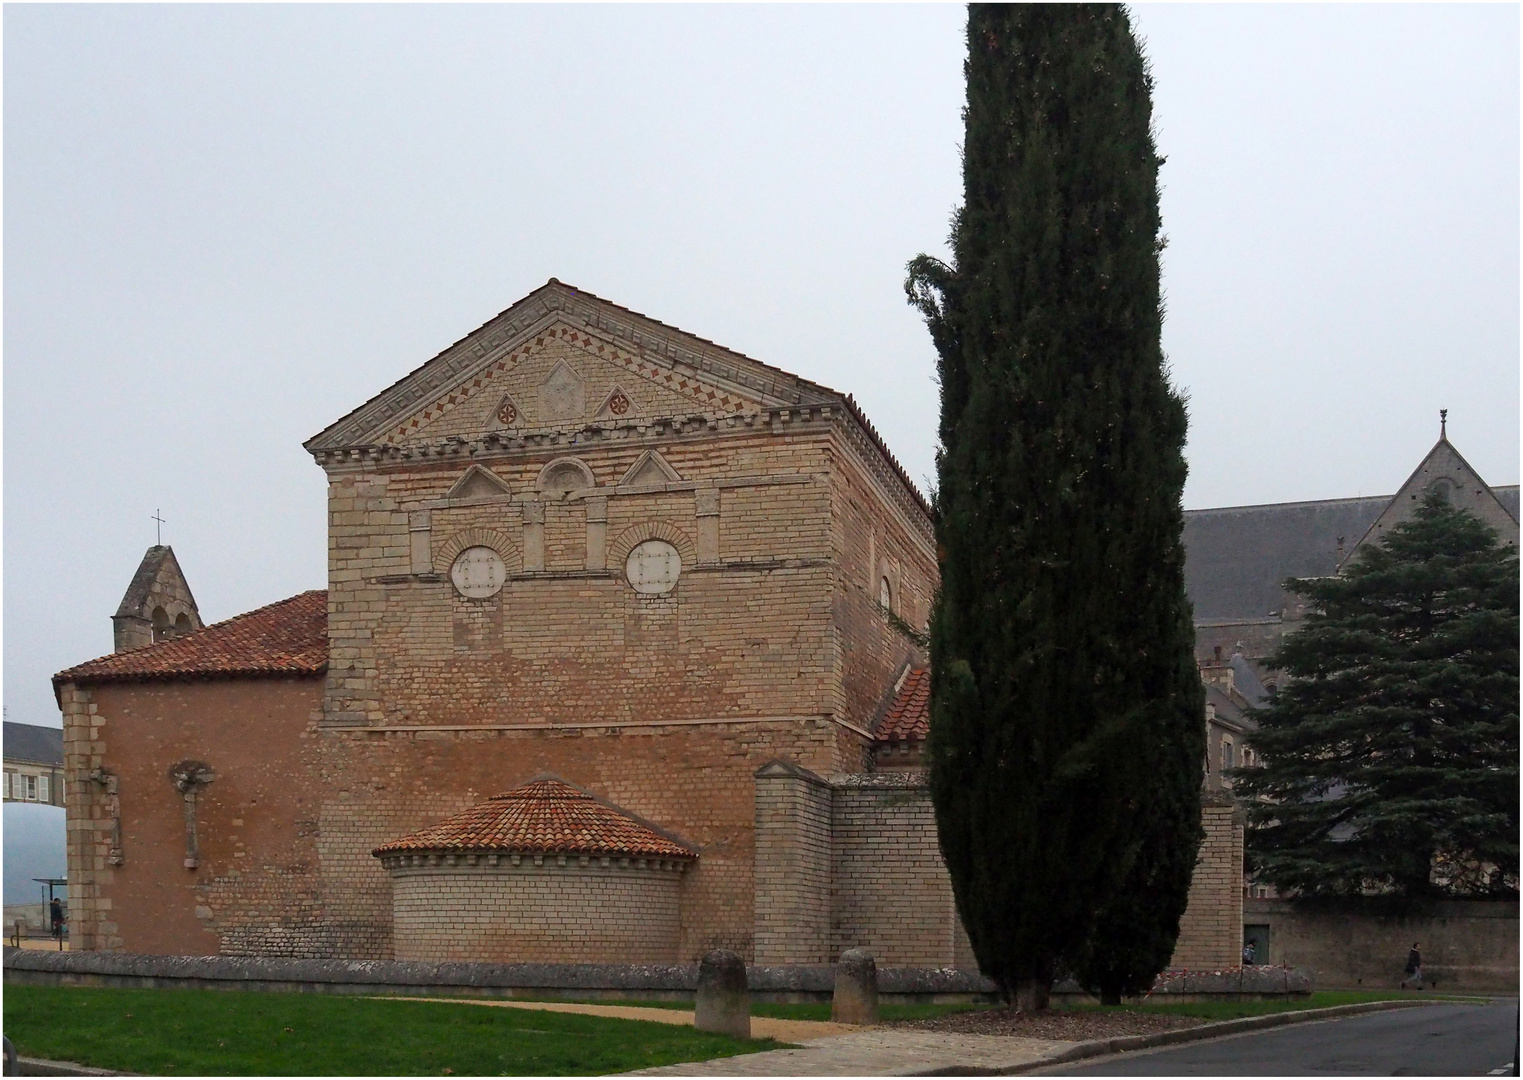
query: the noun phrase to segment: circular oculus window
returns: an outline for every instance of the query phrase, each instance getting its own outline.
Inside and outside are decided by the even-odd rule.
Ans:
[[[501,556],[493,549],[483,546],[475,546],[462,551],[451,567],[450,575],[452,582],[459,593],[467,598],[478,599],[490,597],[500,591],[506,579],[506,568]]]
[[[626,578],[638,593],[649,595],[660,595],[670,592],[675,586],[681,571],[680,555],[673,545],[661,540],[648,540],[638,545],[631,551],[626,564]]]

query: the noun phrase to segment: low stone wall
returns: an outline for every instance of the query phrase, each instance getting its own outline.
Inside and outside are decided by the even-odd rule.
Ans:
[[[1268,926],[1270,964],[1288,964],[1309,972],[1320,989],[1347,988],[1394,989],[1402,979],[1405,958],[1414,941],[1421,944],[1426,985],[1441,990],[1519,992],[1519,907],[1517,901],[1446,901],[1402,909],[1378,898],[1358,898],[1333,904],[1254,899],[1244,901],[1244,927]]]
[[[170,956],[115,953],[42,953],[6,947],[4,951],[4,977],[6,984],[184,988],[366,994],[395,992],[506,997],[649,1000],[691,1000],[698,984],[698,965],[546,964],[318,960],[205,956]],[[949,969],[879,968],[879,997],[891,1002],[956,1002],[996,998],[995,984],[975,973]],[[752,998],[761,1001],[826,1001],[833,995],[836,965],[798,965],[774,967],[748,966],[747,976]]]
[[[313,960],[302,959],[37,952],[8,947],[4,949],[4,979],[7,984],[148,988],[181,988],[376,995],[392,993],[498,997],[692,1001],[698,984],[699,965],[563,964]],[[1280,998],[1308,993],[1310,982],[1300,973],[1265,967],[1218,973],[1166,973],[1151,996],[1170,1000]],[[877,968],[879,1001],[886,1003],[960,1003],[999,1000],[996,985],[976,972],[947,968]],[[746,969],[751,999],[768,1002],[811,1002],[832,1000],[837,965],[752,966]],[[1052,988],[1057,1002],[1093,1000],[1078,985],[1067,979]]]

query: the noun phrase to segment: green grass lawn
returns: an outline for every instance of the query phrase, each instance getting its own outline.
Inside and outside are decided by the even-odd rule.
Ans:
[[[316,994],[181,990],[104,989],[7,985],[4,994],[4,1030],[22,1056],[71,1061],[109,1069],[159,1075],[555,1075],[609,1073],[773,1049],[783,1045],[770,1040],[739,1040],[679,1026],[590,1016],[439,1002],[411,1002]]]

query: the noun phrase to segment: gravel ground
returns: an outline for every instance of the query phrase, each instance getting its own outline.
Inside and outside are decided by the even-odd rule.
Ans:
[[[1008,1008],[954,1013],[936,1019],[897,1022],[889,1026],[941,1032],[1011,1036],[1062,1041],[1078,1041],[1144,1034],[1198,1026],[1208,1022],[1201,1018],[1144,1013],[1127,1010],[1049,1010],[1034,1014],[1017,1012]]]

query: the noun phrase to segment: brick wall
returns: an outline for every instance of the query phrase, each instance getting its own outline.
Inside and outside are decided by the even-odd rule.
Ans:
[[[755,776],[755,963],[765,965],[833,963],[829,939],[832,865],[832,793],[825,779],[795,765],[775,760],[762,768]]]
[[[405,866],[391,870],[396,960],[499,962],[600,963],[615,957],[626,963],[674,963],[680,958],[681,940],[679,900],[681,869],[645,866],[646,861],[610,860],[523,856],[517,866],[505,855],[496,866]]]
[[[1240,816],[1229,797],[1213,793],[1203,793],[1202,823],[1205,833],[1171,964],[1171,969],[1214,970],[1241,964],[1243,856],[1244,831]]]
[[[872,478],[868,464],[844,432],[833,447],[832,514],[837,564],[834,610],[839,668],[837,709],[860,727],[870,727],[905,663],[924,659],[921,648],[890,615],[919,632],[926,628],[937,574],[931,525],[923,516],[905,514]],[[885,578],[889,581],[890,605],[887,611],[880,603],[880,583]],[[867,762],[845,766],[850,772],[871,767]]]
[[[63,687],[60,695],[65,721],[65,771],[68,779],[67,848],[72,942],[75,948],[182,954],[258,952],[271,955],[316,956],[328,953],[316,864],[317,793],[309,755],[322,693],[319,679],[250,679]],[[203,761],[217,777],[195,797],[197,866],[187,869],[186,802],[169,777],[170,769],[185,760]]]
[[[971,949],[956,912],[950,879],[940,852],[933,809],[922,773],[890,772],[832,777],[832,827],[833,871],[830,932],[832,957],[853,946],[870,949],[880,965],[915,967],[972,966]]]

